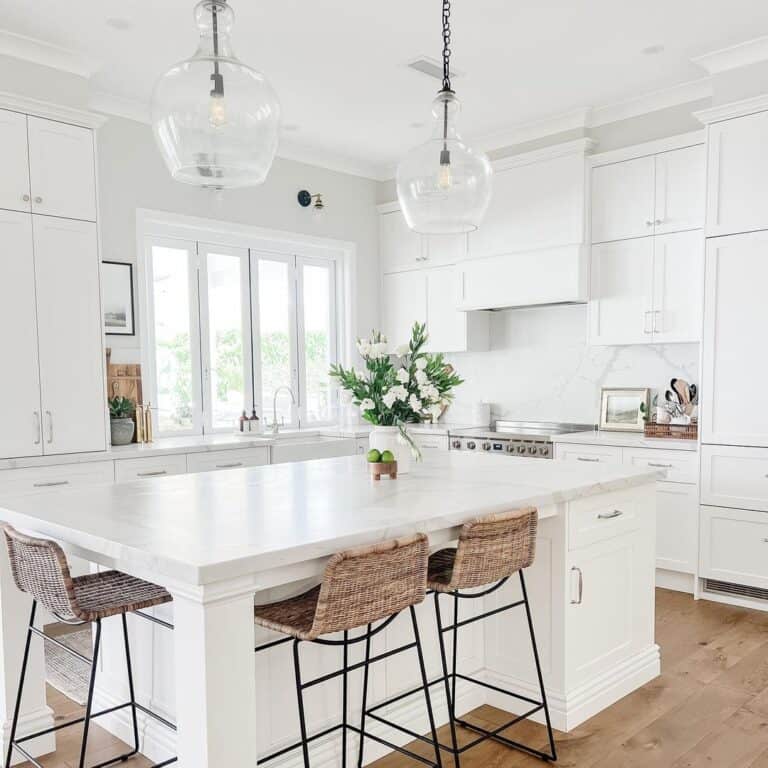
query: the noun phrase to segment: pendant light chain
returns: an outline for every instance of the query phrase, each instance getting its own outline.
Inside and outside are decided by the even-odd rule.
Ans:
[[[443,91],[452,91],[450,78],[451,34],[450,20],[451,10],[451,5],[450,0],[443,0],[442,11],[442,26],[443,48]]]

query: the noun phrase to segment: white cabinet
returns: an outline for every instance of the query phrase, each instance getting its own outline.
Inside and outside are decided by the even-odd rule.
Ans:
[[[32,494],[46,492],[55,492],[63,489],[83,486],[112,484],[114,480],[114,469],[112,460],[91,462],[6,470],[0,471],[0,498],[7,495]]]
[[[652,332],[653,290],[653,238],[638,238],[595,245],[592,249],[590,302],[589,306],[590,328],[590,344],[597,345],[648,343]]]
[[[50,454],[105,450],[105,425],[104,362],[102,350],[102,325],[98,252],[96,227],[94,223],[50,217],[34,216],[33,221],[42,415],[44,452]]]
[[[29,169],[27,135],[27,115],[0,109],[0,166],[2,170],[0,177],[0,208],[27,212],[31,210],[31,202],[29,182]]]
[[[357,451],[356,441],[352,438],[327,438],[319,441],[310,437],[305,442],[289,440],[283,441],[278,440],[271,446],[271,463],[276,464],[355,455]]]
[[[592,173],[592,242],[597,243],[696,229],[703,227],[705,183],[705,156],[703,144],[594,167]]]
[[[584,463],[621,463],[622,459],[622,449],[619,447],[595,445],[557,443],[555,449],[555,458],[559,460],[574,461]]]
[[[412,269],[419,266],[424,256],[421,235],[410,230],[400,210],[395,210],[380,214],[379,218],[381,258],[384,272],[395,271],[401,269]]]
[[[90,129],[30,116],[28,120],[30,185],[33,212],[43,214],[92,221],[96,221],[96,201],[93,135]]]
[[[700,575],[705,578],[768,589],[768,517],[764,512],[701,506],[701,534]]]
[[[657,567],[676,572],[694,574],[696,570],[698,549],[698,528],[699,508],[698,491],[696,485],[660,481],[657,485],[657,516],[656,559]]]
[[[489,329],[488,318],[485,313],[469,313],[458,310],[461,276],[453,266],[385,274],[383,278],[383,331],[392,344],[406,343],[410,337],[414,322],[426,323],[429,336],[427,350],[434,352],[453,352],[488,349]]]
[[[709,505],[768,511],[768,448],[757,448],[715,445],[703,445],[702,450],[702,503]]]
[[[592,249],[590,319],[590,342],[595,345],[695,342],[701,338],[701,317],[704,244],[699,230],[659,236],[632,239],[594,245]]]
[[[0,378],[0,457],[41,455],[42,451],[42,440],[34,263],[32,237],[32,218],[29,214],[9,211],[0,211],[0,332],[2,336],[3,374]]]
[[[696,451],[674,450],[667,450],[652,448],[623,448],[623,463],[639,468],[644,468],[665,472],[665,482],[696,485],[698,478],[698,456]]]
[[[447,434],[443,435],[434,435],[423,433],[417,433],[411,432],[412,438],[424,456],[439,452],[444,452],[449,450],[449,438]]]
[[[707,236],[717,236],[764,229],[768,229],[768,146],[765,139],[768,134],[768,110],[754,114],[735,118],[710,125],[708,131],[708,162],[706,226]]]
[[[592,242],[597,243],[643,236],[653,233],[655,207],[655,163],[653,155],[592,168]]]
[[[154,457],[146,457],[115,460],[115,482],[121,483],[187,473],[187,458],[183,453]]]
[[[707,240],[705,292],[702,399],[701,403],[702,443],[750,446],[768,446],[768,409],[761,406],[761,386],[768,378],[768,357],[763,352],[761,340],[768,323],[768,304],[765,287],[768,283],[768,232],[762,232]]]
[[[259,466],[270,464],[269,446],[258,447],[187,454],[187,471],[191,473]]]

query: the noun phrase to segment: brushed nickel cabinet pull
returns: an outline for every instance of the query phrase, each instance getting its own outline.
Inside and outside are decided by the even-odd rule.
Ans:
[[[649,462],[648,461],[647,466],[657,468],[661,468],[668,469],[673,468],[673,464],[666,464],[653,462]]]
[[[34,199],[34,202],[38,204],[42,203],[43,202],[42,197],[38,196],[37,195]]]
[[[26,194],[22,195],[22,200],[25,202],[29,202],[30,200],[30,196],[29,194]]]
[[[39,483],[34,483],[32,487],[39,488],[48,487],[65,486],[70,484],[68,480],[63,481],[55,481]]]
[[[40,415],[39,411],[34,411],[33,414],[35,422],[34,430],[35,436],[34,445],[38,445],[41,443],[42,435],[41,422]]]
[[[623,515],[623,511],[616,509],[611,512],[599,513],[596,518],[605,520],[610,519],[614,519]]]
[[[157,471],[140,472],[136,474],[139,477],[150,477],[166,475],[168,470],[159,470]]]
[[[574,571],[578,573],[578,596],[576,600],[571,599],[571,604],[575,605],[583,603],[583,573],[581,569],[575,566],[571,568],[572,574]]]
[[[578,456],[577,461],[594,463],[598,463],[600,460],[599,458],[595,458]]]
[[[54,438],[54,433],[52,413],[49,411],[45,411],[45,414],[48,420],[48,436],[47,443],[52,445]]]
[[[216,468],[224,469],[227,468],[231,468],[242,467],[244,463],[240,462],[232,462],[234,463],[220,464],[216,465]]]

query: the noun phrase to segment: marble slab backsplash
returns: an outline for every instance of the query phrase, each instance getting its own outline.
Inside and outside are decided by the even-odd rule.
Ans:
[[[587,309],[585,305],[509,310],[491,314],[491,351],[448,355],[449,360],[466,382],[456,391],[456,400],[444,418],[452,422],[471,421],[474,405],[481,400],[491,403],[492,419],[532,420],[595,423],[599,420],[600,393],[602,387],[647,387],[663,393],[673,375],[699,384],[699,344],[642,345],[603,347],[588,346]]]

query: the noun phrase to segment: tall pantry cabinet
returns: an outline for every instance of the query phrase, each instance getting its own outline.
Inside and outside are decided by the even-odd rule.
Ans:
[[[106,450],[103,338],[97,224],[94,140],[92,128],[0,108],[0,236],[0,346],[3,374],[0,378],[0,458],[8,458]]]
[[[702,112],[698,115],[708,126],[708,151],[705,294],[701,412],[702,441],[700,574],[706,579],[705,590],[734,593],[768,599],[768,414],[760,387],[768,374],[764,339],[768,323],[768,143],[768,96]],[[749,586],[749,592],[733,585]]]

